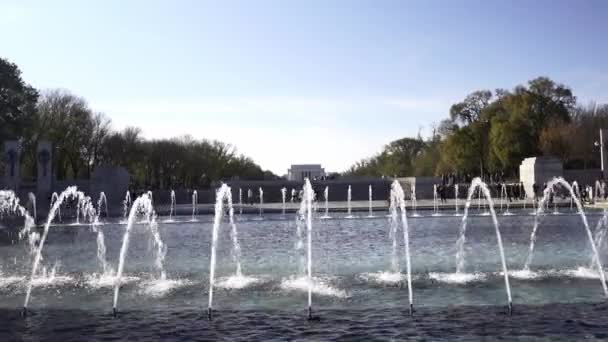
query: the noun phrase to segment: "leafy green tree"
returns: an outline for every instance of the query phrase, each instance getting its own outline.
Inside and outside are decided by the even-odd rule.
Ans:
[[[24,133],[32,126],[35,113],[35,105],[38,98],[38,92],[32,87],[25,83],[21,77],[21,72],[17,66],[5,59],[0,58],[0,141],[4,141],[8,139],[20,139],[24,138]]]

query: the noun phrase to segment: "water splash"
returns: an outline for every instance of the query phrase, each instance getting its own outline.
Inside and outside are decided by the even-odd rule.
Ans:
[[[173,216],[176,204],[176,198],[175,191],[173,190],[171,190],[170,197],[170,202],[171,200],[170,206],[169,221],[172,221],[172,216]]]
[[[409,229],[406,212],[405,203],[405,196],[402,188],[399,182],[396,179],[391,186],[391,226],[398,226],[398,209],[399,211],[403,230],[404,242],[404,249],[406,261],[407,282],[408,288],[408,294],[410,310],[410,316],[413,312],[413,295],[411,271],[411,263],[409,247]],[[395,249],[395,242],[392,243]],[[396,234],[396,228],[394,233]]]
[[[158,229],[158,225],[156,221],[156,215],[153,208],[150,193],[146,193],[137,198],[133,203],[132,207],[129,214],[127,223],[119,256],[119,262],[114,285],[114,291],[113,310],[115,315],[118,304],[118,297],[120,288],[123,283],[122,279],[130,238],[130,233],[138,217],[143,216],[147,223],[147,227],[153,237],[155,245],[157,248],[155,262],[155,266],[159,274],[159,280],[166,280],[166,274],[164,270],[164,261],[166,254],[166,247],[162,241]]]
[[[603,209],[603,215],[598,222],[595,229],[594,238],[594,242],[599,251],[600,250],[606,235],[608,228],[608,209]],[[596,263],[596,256],[592,251],[591,256],[591,260],[588,267],[590,269],[592,269]]]
[[[10,215],[16,215],[24,217],[24,226],[19,232],[19,238],[20,240],[27,236],[28,238],[30,249],[30,254],[33,255],[35,250],[35,246],[39,238],[39,234],[31,229],[35,226],[35,220],[24,207],[20,205],[20,200],[12,190],[0,190],[0,218]]]
[[[577,198],[581,198],[579,185],[578,185],[577,181],[573,181],[571,187],[572,185],[573,190],[577,197]],[[570,196],[570,208],[571,212],[573,210],[573,206],[574,200],[572,196]]]
[[[198,208],[198,195],[197,190],[194,190],[192,196],[192,216],[191,221],[196,221],[196,217]]]
[[[414,217],[418,217],[419,216],[417,212],[417,205],[416,188],[415,183],[412,183],[411,188],[411,199],[413,212],[412,216]]]
[[[39,241],[38,247],[36,249],[28,284],[23,309],[25,313],[29,302],[34,279],[36,275],[41,259],[41,255],[44,244],[48,235],[49,229],[59,207],[66,198],[78,198],[78,206],[82,204],[81,198],[84,198],[84,193],[77,191],[76,186],[71,186],[62,192],[58,197],[50,211],[47,217],[47,221],[44,227],[43,233]]]
[[[36,196],[31,192],[28,193],[29,204],[33,218],[36,223],[37,220],[37,215]]]
[[[372,185],[369,185],[368,189],[369,205],[368,212],[369,210],[368,216],[369,218],[373,218],[374,217],[373,212],[373,192]]]
[[[438,193],[437,184],[433,184],[433,216],[437,216],[439,215],[438,210]]]
[[[233,244],[232,255],[236,265],[236,270],[234,278],[240,283],[246,280],[248,285],[257,282],[257,279],[243,276],[240,263],[241,249],[238,241],[237,228],[234,219],[234,213],[231,190],[228,185],[224,184],[217,190],[216,195],[214,222],[212,232],[209,283],[208,317],[211,318],[213,305],[213,291],[215,284],[216,254],[218,237],[222,219],[225,213],[224,206],[224,202],[228,211],[229,222],[231,227],[231,237]]]
[[[505,183],[504,182],[501,186],[501,206],[500,208],[502,212],[503,210],[503,203],[506,203],[506,211],[503,212],[503,215],[510,215],[509,208],[510,210],[510,204],[508,198],[507,187]]]
[[[127,220],[127,216],[129,212],[129,208],[132,203],[130,192],[127,189],[126,193],[125,198],[123,201],[123,219]]]
[[[537,231],[540,225],[541,218],[540,217],[544,212],[544,205],[552,195],[553,187],[559,184],[567,189],[567,190],[574,199],[576,205],[580,216],[583,223],[595,258],[595,262],[601,281],[605,296],[608,297],[608,288],[606,284],[605,276],[593,235],[589,227],[586,215],[580,201],[576,196],[572,187],[561,177],[556,177],[548,183],[538,207],[533,228],[530,239],[530,244],[528,256],[524,265],[524,270],[529,270],[534,254],[534,250],[537,237]]]
[[[264,192],[262,188],[260,186],[259,188],[259,217],[261,218],[263,214],[264,196]]]
[[[351,185],[348,186],[347,195],[347,216],[344,218],[353,218],[351,205],[352,193]]]
[[[596,180],[595,183],[595,194],[596,202],[602,198],[603,198],[604,194],[604,190],[599,180]]]
[[[89,217],[92,231],[97,233],[96,241],[97,243],[97,260],[101,270],[100,278],[112,275],[114,271],[107,261],[106,254],[105,238],[99,219],[101,215],[102,199],[105,199],[105,194],[101,191],[97,206],[97,212],[91,202],[90,198],[85,197],[83,207],[86,213],[85,217]],[[106,215],[108,215],[107,207],[106,203]]]
[[[235,275],[238,279],[243,277],[241,266],[241,249],[238,238],[238,232],[236,224],[234,220],[234,213],[231,190],[229,189],[225,195],[226,202],[227,204],[229,221],[231,229],[231,234],[230,234],[233,245],[232,252],[232,256],[236,266],[236,270]]]
[[[314,199],[314,192],[312,188],[311,184],[308,178],[305,178],[303,190],[303,196],[302,201],[305,205],[305,213],[301,213],[305,215],[307,231],[307,263],[308,297],[308,306],[309,318],[312,318],[312,289],[313,291],[312,267],[312,203]],[[350,202],[350,185],[349,187],[349,204]]]
[[[285,215],[286,205],[286,198],[287,190],[284,186],[283,188],[281,188],[282,206],[282,213],[283,217]]]
[[[242,192],[242,188],[239,188],[239,214],[242,215],[243,211],[243,203],[242,198],[243,200]]]
[[[459,216],[459,185],[457,184],[454,185],[455,191],[455,215],[458,216]]]
[[[325,214],[320,218],[324,219],[328,219],[330,218],[329,213],[329,207],[328,203],[329,199],[329,188],[327,185],[324,190],[325,211]]]
[[[105,211],[106,218],[107,217],[109,217],[109,214],[107,200],[105,193],[102,191],[100,193],[97,205],[97,212],[99,217],[100,217],[102,212],[102,207]]]
[[[53,204],[57,201],[58,197],[57,191],[52,193],[49,210],[53,207]],[[57,216],[60,222],[62,221],[61,214],[61,209],[59,206],[57,209]]]
[[[551,188],[551,197],[553,198],[553,202],[554,208],[553,213],[554,215],[558,215],[559,213],[557,205],[556,196],[557,198],[557,191],[553,188]],[[549,204],[548,202],[547,207]],[[556,186],[558,186],[557,184]]]
[[[464,215],[462,219],[461,227],[459,237],[457,241],[456,268],[456,273],[461,274],[463,273],[465,265],[465,256],[464,245],[466,241],[466,233],[468,213],[475,190],[479,189],[479,191],[483,193],[487,202],[495,229],[501,260],[509,308],[512,306],[512,301],[509,277],[500,230],[491,195],[488,186],[477,176],[472,182],[469,189],[464,211]]]

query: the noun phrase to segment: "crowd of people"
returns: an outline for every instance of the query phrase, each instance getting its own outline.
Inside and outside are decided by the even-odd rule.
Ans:
[[[503,183],[504,175],[497,174],[489,177],[488,187],[493,198],[506,198],[510,203],[514,200],[523,200],[527,198],[527,194],[523,182],[515,183]],[[461,179],[453,175],[441,176],[442,183],[435,185],[436,197],[443,203],[447,202],[448,198],[453,198],[457,196],[460,198],[466,198],[467,196],[470,182],[462,183],[456,181]],[[605,179],[598,179],[593,186],[588,184],[583,186],[573,185],[576,196],[584,203],[593,203],[599,200],[608,200],[608,192],[606,188],[607,185]],[[549,203],[553,204],[555,198],[558,197],[565,199],[570,197],[570,193],[562,186],[557,184],[549,194]],[[541,200],[547,187],[547,183],[540,185],[535,183],[532,187],[532,198],[537,202]],[[458,185],[458,194],[456,194],[456,185]],[[467,176],[463,179],[467,180]]]

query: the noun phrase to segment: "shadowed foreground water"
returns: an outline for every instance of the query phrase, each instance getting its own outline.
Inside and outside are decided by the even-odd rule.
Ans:
[[[370,338],[382,340],[475,340],[491,338],[510,340],[522,340],[537,339],[550,341],[595,340],[608,339],[608,304],[550,304],[541,306],[518,306],[512,316],[507,316],[505,308],[493,306],[464,306],[440,308],[421,308],[413,317],[409,317],[406,310],[389,309],[343,310],[319,310],[320,321],[307,321],[305,312],[290,313],[270,310],[258,311],[218,311],[213,321],[208,321],[203,311],[192,310],[144,311],[128,311],[115,318],[108,313],[77,310],[43,310],[35,312],[23,319],[16,310],[1,310],[0,317],[3,323],[0,328],[0,341],[29,340],[75,341],[84,340],[111,340],[115,339],[141,341],[162,339],[167,341],[196,340],[250,341],[255,340],[366,340]]]

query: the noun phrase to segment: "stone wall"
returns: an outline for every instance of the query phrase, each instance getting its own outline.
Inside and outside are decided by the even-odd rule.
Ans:
[[[378,178],[358,178],[356,179],[324,180],[311,182],[318,200],[324,200],[323,194],[326,186],[329,187],[329,201],[346,201],[348,192],[349,184],[351,187],[352,201],[361,201],[369,199],[369,186],[372,185],[373,197],[374,200],[388,200],[390,193],[390,188],[391,180]],[[274,181],[229,181],[226,183],[232,187],[233,202],[238,202],[239,188],[243,191],[243,201],[247,201],[247,190],[251,189],[253,193],[254,201],[259,202],[258,190],[261,186],[264,192],[264,202],[282,202],[281,190],[284,186],[287,190],[287,202],[290,198],[292,189],[294,189],[298,192],[302,189],[303,183],[294,181],[278,180]],[[218,184],[213,184],[214,189],[220,186]]]
[[[562,163],[559,159],[552,157],[531,157],[523,160],[520,166],[520,180],[524,185],[526,193],[529,198],[533,197],[533,184],[537,184],[541,190],[544,184],[553,178],[563,176],[564,172]]]
[[[435,177],[405,177],[403,178],[398,178],[403,188],[407,199],[411,199],[412,186],[416,188],[416,200],[425,199],[434,199],[434,184],[441,184],[441,178]]]
[[[571,183],[576,180],[581,188],[585,185],[590,185],[594,187],[595,181],[602,178],[602,173],[601,169],[575,169],[573,170],[564,170],[563,172],[564,178]]]

